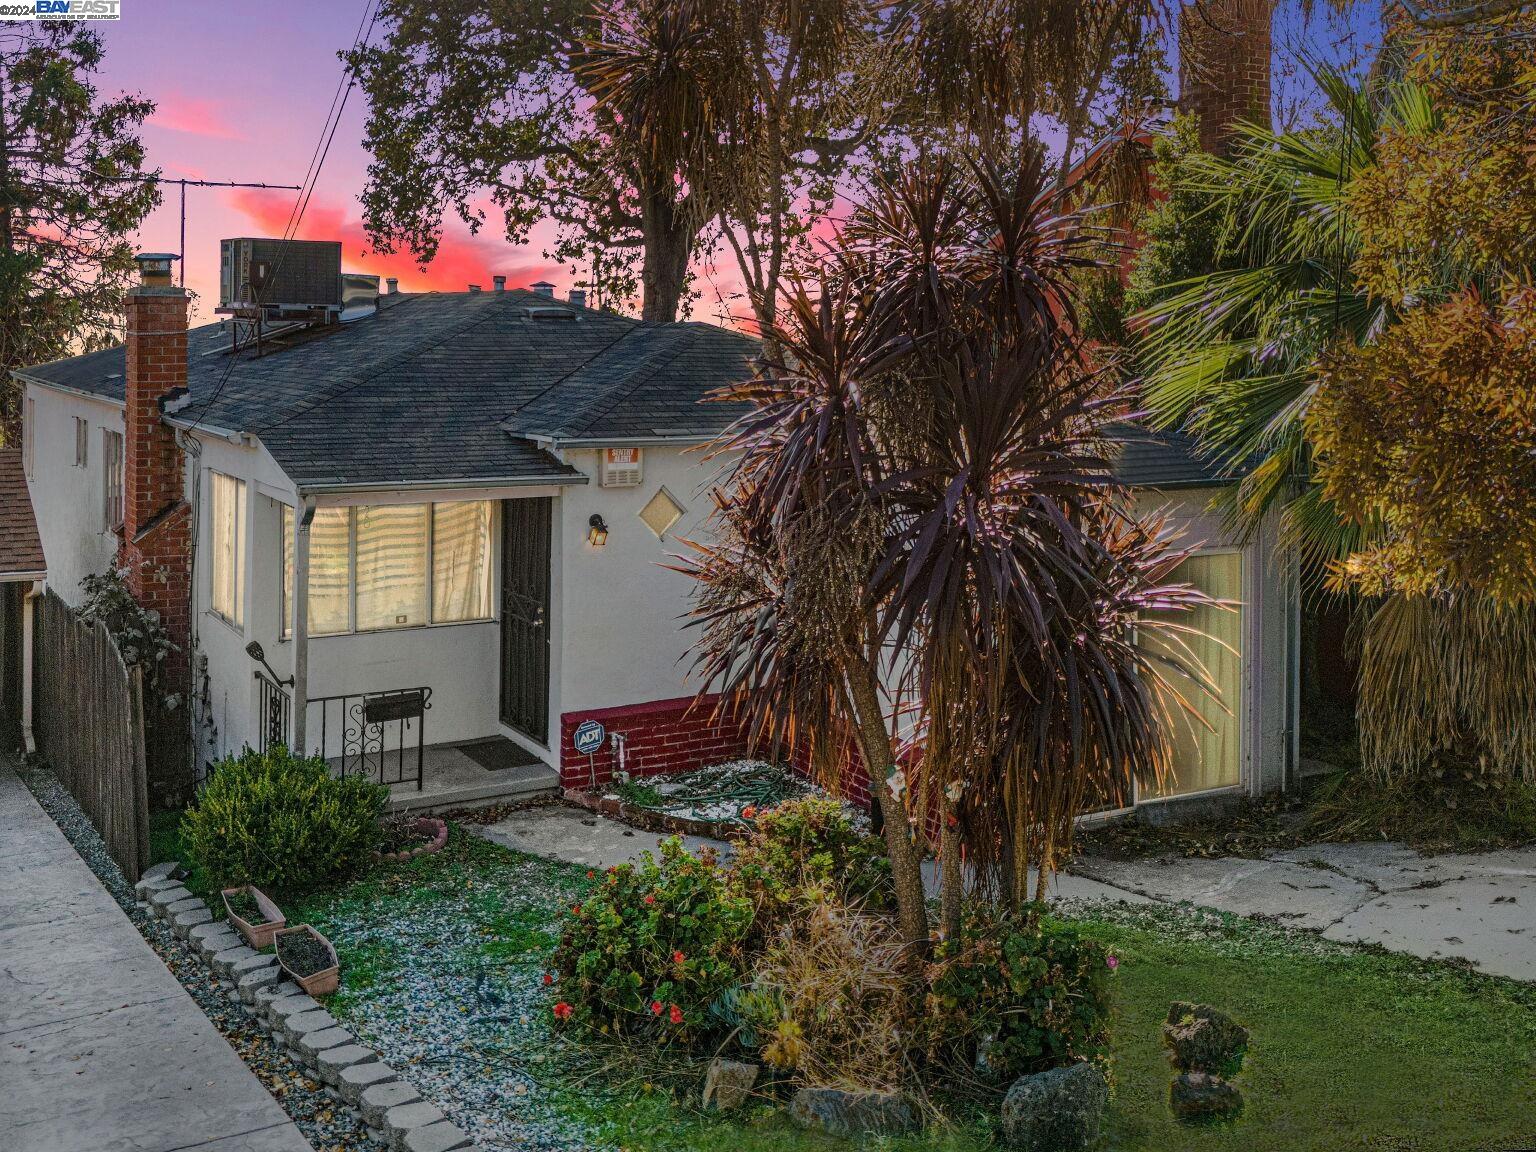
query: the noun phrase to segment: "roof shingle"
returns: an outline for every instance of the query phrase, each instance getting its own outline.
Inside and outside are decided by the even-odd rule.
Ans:
[[[33,512],[20,449],[0,449],[0,578],[40,577],[46,572],[46,563]]]

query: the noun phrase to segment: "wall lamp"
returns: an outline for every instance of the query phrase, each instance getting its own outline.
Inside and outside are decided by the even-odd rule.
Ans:
[[[605,545],[608,537],[608,529],[605,522],[600,514],[593,514],[589,519],[589,526],[587,536],[589,543],[597,548]]]
[[[261,663],[268,673],[273,681],[280,686],[289,686],[295,684],[295,678],[291,676],[285,679],[281,678],[267,661],[261,644],[257,641],[253,640],[246,645],[245,650],[249,657]]]

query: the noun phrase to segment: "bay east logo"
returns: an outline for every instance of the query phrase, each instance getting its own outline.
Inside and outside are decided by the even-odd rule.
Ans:
[[[6,2],[0,0],[0,21],[35,21],[60,20],[116,21],[121,19],[121,0],[30,0],[24,3]]]

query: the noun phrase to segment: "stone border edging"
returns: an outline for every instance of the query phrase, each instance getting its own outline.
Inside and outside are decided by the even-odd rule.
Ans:
[[[689,835],[718,840],[737,841],[745,839],[752,830],[736,821],[710,821],[679,816],[627,803],[617,798],[578,789],[564,789],[563,800],[583,808],[610,817],[637,828],[659,834]]]
[[[173,877],[180,865],[169,862],[151,866],[134,886],[135,893],[209,966],[233,999],[241,1002],[288,1057],[323,1083],[363,1120],[371,1136],[394,1152],[446,1152],[473,1147],[474,1142],[368,1047],[362,1044],[315,1000],[282,976],[274,956],[250,949],[227,921],[215,920],[210,907]]]
[[[412,821],[412,828],[419,833],[431,832],[432,837],[429,841],[414,848],[398,852],[372,852],[372,859],[376,862],[405,862],[421,856],[435,854],[446,845],[448,834],[447,822],[437,817],[426,816],[417,818]]]

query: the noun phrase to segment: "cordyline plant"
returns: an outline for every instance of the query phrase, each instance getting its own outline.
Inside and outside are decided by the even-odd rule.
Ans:
[[[930,938],[919,867],[926,828],[937,815],[943,834],[945,927],[959,923],[962,843],[982,888],[1016,908],[1027,904],[1032,866],[1042,886],[1069,846],[1073,817],[1132,773],[1161,774],[1172,713],[1194,711],[1162,674],[1171,667],[1207,691],[1210,678],[1191,656],[1177,611],[1211,601],[1166,577],[1181,559],[1158,523],[1135,523],[1103,450],[1105,425],[1127,411],[1090,363],[1076,329],[1069,272],[1087,262],[1083,213],[1059,214],[1037,154],[1007,173],[982,163],[919,162],[874,191],[821,261],[819,283],[791,281],[775,343],[784,355],[761,377],[721,393],[754,407],[721,441],[734,460],[718,502],[716,538],[683,567],[697,579],[697,674],[763,736],[808,748],[817,766],[834,777],[848,771],[851,746],[874,782],[895,883],[900,928],[918,964]],[[1135,628],[1159,633],[1161,644],[1140,646]]]

